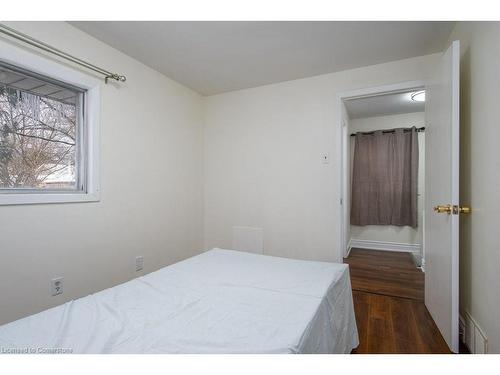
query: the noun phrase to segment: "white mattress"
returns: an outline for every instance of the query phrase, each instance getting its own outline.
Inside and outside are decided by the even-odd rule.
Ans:
[[[0,326],[0,348],[10,350],[14,348],[62,348],[74,353],[348,353],[359,344],[355,320],[348,266],[343,264],[294,260],[228,250],[214,249],[128,282],[5,325]]]

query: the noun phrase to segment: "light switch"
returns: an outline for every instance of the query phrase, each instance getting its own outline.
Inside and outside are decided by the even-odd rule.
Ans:
[[[325,153],[321,154],[321,159],[323,164],[329,164],[330,159],[329,157],[329,153]]]

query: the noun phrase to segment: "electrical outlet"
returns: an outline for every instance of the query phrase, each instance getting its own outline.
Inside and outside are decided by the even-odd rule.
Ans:
[[[136,272],[141,271],[143,268],[144,260],[143,256],[137,256],[135,259],[135,268]]]
[[[63,277],[59,277],[51,280],[51,294],[52,296],[56,296],[62,294],[63,292]]]

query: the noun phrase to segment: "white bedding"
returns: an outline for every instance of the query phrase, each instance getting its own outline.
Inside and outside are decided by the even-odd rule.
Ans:
[[[74,353],[348,353],[359,344],[354,312],[348,266],[343,264],[294,260],[220,249],[214,249],[131,281],[2,326],[0,326],[0,352],[8,352],[15,348],[43,352],[46,348],[67,349]]]

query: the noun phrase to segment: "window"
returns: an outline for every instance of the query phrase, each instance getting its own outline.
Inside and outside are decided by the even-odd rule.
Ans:
[[[98,170],[98,148],[99,82],[95,79],[61,64],[0,42],[0,204],[55,203],[62,202],[99,201]]]
[[[81,146],[82,140],[84,91],[5,64],[0,63],[0,189],[7,191],[31,191],[35,190],[56,191],[83,191],[85,187],[83,183]]]

